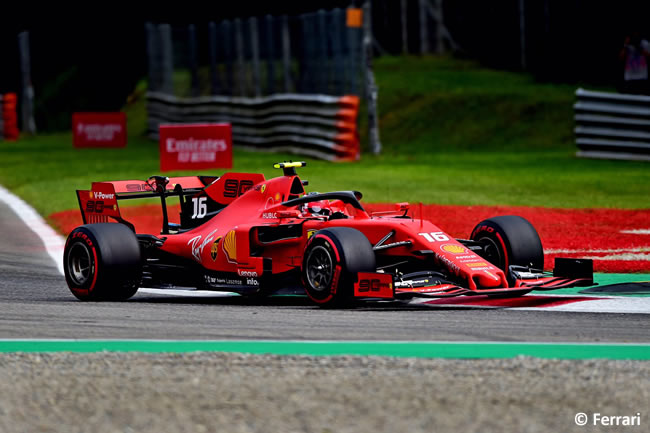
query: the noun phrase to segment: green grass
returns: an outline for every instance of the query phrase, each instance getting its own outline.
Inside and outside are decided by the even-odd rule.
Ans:
[[[306,159],[309,165],[299,173],[310,181],[310,191],[354,189],[364,192],[364,200],[371,202],[404,201],[446,204],[524,205],[553,207],[650,208],[650,164],[639,162],[576,159],[572,120],[573,86],[537,83],[527,75],[481,68],[472,62],[433,57],[382,57],[375,62],[379,96],[380,123],[383,152],[377,157],[364,152],[361,162],[336,164]],[[0,142],[0,183],[28,201],[43,215],[77,206],[74,190],[88,188],[93,180],[144,179],[159,172],[158,145],[143,136],[146,117],[144,106],[144,87],[139,87],[127,104],[129,139],[127,149],[73,149],[71,133],[49,134],[22,138],[17,142]],[[303,159],[289,154],[254,153],[235,150],[233,171],[263,172],[268,178],[280,174],[271,168],[272,163],[286,159]]]
[[[460,150],[483,151],[561,150],[574,151],[572,110],[574,86],[566,86],[537,84],[527,75],[483,69],[469,62],[435,58],[423,62],[417,58],[386,58],[377,72],[377,79],[380,83],[382,134],[392,154],[406,150],[421,154],[425,149],[432,153],[453,152]]]

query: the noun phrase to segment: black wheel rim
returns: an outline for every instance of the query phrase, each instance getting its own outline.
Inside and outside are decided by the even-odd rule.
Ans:
[[[68,273],[73,282],[78,286],[82,286],[91,278],[92,272],[92,259],[89,251],[85,244],[78,242],[71,246],[68,256],[67,265]]]
[[[505,265],[504,258],[504,254],[499,246],[494,240],[490,238],[485,237],[478,240],[478,242],[482,243],[484,252],[483,257],[493,264],[502,269],[503,269]]]
[[[328,250],[324,246],[318,245],[311,250],[307,258],[306,264],[308,285],[316,291],[321,292],[329,289],[333,275],[333,263],[332,258]]]

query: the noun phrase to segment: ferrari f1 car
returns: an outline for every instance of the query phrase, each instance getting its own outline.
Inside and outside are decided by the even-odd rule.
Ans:
[[[520,296],[532,290],[547,290],[593,283],[592,262],[584,260],[558,259],[553,274],[543,272],[544,256],[540,238],[531,224],[519,216],[498,216],[478,223],[468,239],[455,239],[431,222],[409,215],[409,203],[397,203],[394,211],[369,214],[361,203],[362,194],[357,191],[306,193],[303,187],[309,183],[300,179],[295,170],[305,162],[276,163],[283,176],[267,180],[262,174],[228,173],[221,176],[195,176],[170,178],[155,175],[145,181],[94,182],[90,190],[77,190],[84,225],[77,227],[68,236],[64,252],[65,277],[72,293],[81,300],[125,300],[134,295],[140,287],[194,287],[199,289],[234,292],[244,295],[266,295],[289,287],[302,289],[312,301],[321,306],[341,306],[357,298],[386,299],[409,299],[415,297],[446,297],[463,295]],[[136,233],[132,224],[122,218],[117,201],[157,197],[162,205],[162,225],[160,233]],[[169,222],[167,203],[172,198],[180,200],[180,223]]]

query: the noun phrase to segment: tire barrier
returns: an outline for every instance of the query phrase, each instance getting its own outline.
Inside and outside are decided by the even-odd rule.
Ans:
[[[638,160],[650,160],[650,96],[591,91],[579,88],[576,92],[577,101],[574,105],[574,112],[576,144],[579,150],[576,154],[581,157]]]
[[[8,93],[3,95],[1,100],[2,104],[2,128],[0,128],[5,139],[12,141],[17,140],[19,136],[19,132],[17,122],[17,97],[15,93]]]
[[[151,138],[158,139],[160,124],[215,123],[230,123],[232,127],[233,146],[261,151],[285,152],[333,161],[356,160],[360,158],[360,150],[357,123],[359,100],[358,96],[348,95],[339,97],[323,95],[285,94],[275,94],[270,96],[254,98],[219,96],[206,96],[182,98],[158,92],[147,92],[148,134]]]

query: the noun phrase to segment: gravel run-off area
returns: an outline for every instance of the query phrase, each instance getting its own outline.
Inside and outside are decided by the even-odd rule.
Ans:
[[[311,432],[320,433],[353,432],[544,432],[650,431],[650,361],[556,360],[521,357],[512,359],[468,360],[363,357],[344,356],[330,357],[255,355],[202,352],[180,354],[104,353],[76,354],[62,352],[37,354],[7,353],[0,355],[0,432],[157,432]],[[615,427],[592,424],[593,413],[615,416],[633,416],[640,412],[640,426]],[[589,415],[589,424],[583,427],[575,425],[575,415],[580,412]]]

